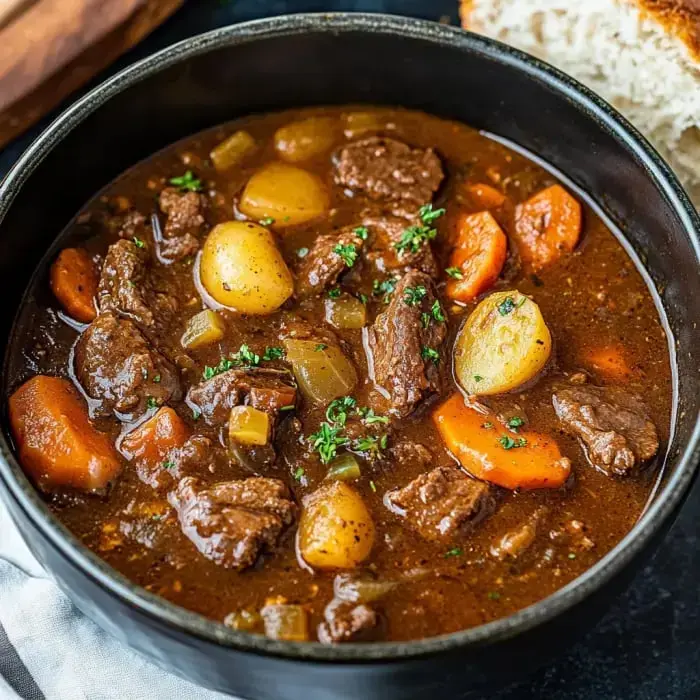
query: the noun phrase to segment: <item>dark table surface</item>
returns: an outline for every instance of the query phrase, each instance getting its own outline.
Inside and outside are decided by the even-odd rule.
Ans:
[[[700,556],[697,533],[700,522],[700,482],[686,504],[677,522],[650,565],[639,574],[634,584],[622,598],[612,602],[611,610],[594,630],[549,668],[534,672],[529,680],[493,696],[489,700],[516,700],[545,697],[550,700],[651,700],[700,698]],[[447,15],[457,24],[456,0],[189,0],[185,7],[139,46],[113,66],[111,72],[178,40],[225,24],[285,13],[337,10],[387,12],[436,20]],[[1,178],[26,146],[55,115],[50,115],[39,126],[0,152]]]

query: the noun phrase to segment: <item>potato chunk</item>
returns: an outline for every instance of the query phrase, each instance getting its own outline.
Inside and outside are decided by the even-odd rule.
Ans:
[[[301,555],[310,566],[323,569],[344,568],[353,568],[366,559],[370,552],[374,542],[375,530],[371,516],[362,498],[351,486],[341,481],[334,481],[323,485],[306,499],[299,527],[299,544]]]
[[[208,236],[203,247],[200,263],[200,275],[202,284],[214,300],[239,312],[260,315],[269,314],[277,310],[293,293],[293,279],[276,244],[274,237],[267,229],[251,222],[232,221],[217,225]]]
[[[489,295],[473,311],[458,334],[455,347],[455,372],[460,385],[471,395],[490,395],[514,390],[534,377],[545,365],[551,353],[551,336],[537,304],[532,300],[516,291],[505,291]]]
[[[311,117],[293,122],[278,129],[274,137],[275,147],[280,156],[288,162],[295,163],[311,159],[330,150],[339,134],[339,125],[334,118],[327,117]]]
[[[271,226],[278,229],[312,220],[321,216],[327,212],[329,205],[329,196],[322,182],[316,175],[294,166],[275,162],[264,166],[253,175],[246,185],[238,205],[241,212],[250,218],[260,221],[272,219]]]

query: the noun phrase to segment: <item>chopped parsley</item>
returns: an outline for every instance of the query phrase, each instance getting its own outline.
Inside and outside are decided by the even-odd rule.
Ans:
[[[148,409],[152,409],[156,408],[160,405],[159,404],[157,399],[151,396],[148,396],[146,404]]]
[[[214,367],[205,366],[203,373],[203,379],[206,380],[210,379],[215,376],[231,369],[234,367],[234,362],[228,358],[222,356],[218,365]]]
[[[445,322],[446,319],[444,313],[438,300],[435,300],[431,308],[431,313],[432,317],[436,322],[440,323]]]
[[[435,210],[434,211],[432,203],[429,203],[422,206],[419,210],[419,215],[424,224],[431,224],[437,219],[444,215],[446,211],[443,207]]]
[[[352,267],[356,262],[358,254],[356,246],[352,244],[343,245],[339,243],[334,247],[333,252],[339,256],[347,267]]]
[[[201,411],[197,408],[192,408],[192,414],[193,420],[198,420],[201,416]]]
[[[367,240],[368,236],[368,231],[367,227],[363,226],[359,226],[352,230],[358,237],[359,238],[364,241]]]
[[[285,353],[283,348],[279,347],[273,347],[267,346],[262,358],[264,361],[268,361],[279,360],[284,358]]]
[[[380,296],[384,295],[384,303],[389,303],[390,299],[394,292],[398,281],[396,278],[390,277],[381,282],[377,279],[373,280],[372,294],[375,296]]]
[[[489,421],[482,424],[482,427],[485,429],[493,429],[494,426],[492,422]]]
[[[443,556],[444,558],[448,558],[460,556],[463,554],[463,550],[459,547],[454,547],[454,548],[446,552]]]
[[[373,409],[366,407],[359,407],[358,412],[364,422],[369,425],[377,423],[386,424],[389,422],[389,418],[386,416],[382,416],[376,415]]]
[[[162,463],[163,468],[167,469],[171,469],[175,467],[175,462],[171,460],[167,460],[163,462]]]
[[[504,435],[499,438],[498,442],[503,449],[507,450],[524,447],[527,445],[527,440],[523,438],[514,439],[506,435]]]
[[[516,307],[513,297],[507,296],[502,302],[497,305],[498,312],[501,316],[505,316],[511,313]]]
[[[169,183],[179,188],[183,192],[187,191],[196,192],[201,191],[202,187],[201,179],[196,178],[191,170],[187,170],[184,175],[170,178]]]
[[[514,416],[508,420],[506,424],[507,427],[516,432],[517,432],[519,428],[523,426],[525,422],[523,418],[519,416]]]
[[[404,302],[409,306],[417,306],[427,295],[427,290],[423,285],[419,285],[414,288],[408,286],[404,292]]]
[[[276,219],[272,217],[266,217],[260,220],[259,219],[259,224],[263,226],[269,226],[275,223]]]
[[[423,329],[427,329],[431,321],[431,316],[428,312],[425,312],[421,313],[421,322]]]
[[[436,366],[439,362],[440,358],[439,352],[433,348],[427,346],[423,346],[421,350],[421,357],[425,360],[431,360]]]
[[[484,378],[480,375],[473,375],[473,378],[476,383],[481,382],[483,379]]]
[[[294,472],[293,477],[295,480],[300,482],[303,478],[305,474],[305,470],[302,468],[304,467],[298,466]]]
[[[338,447],[348,444],[348,438],[340,434],[343,428],[342,424],[333,426],[326,422],[322,422],[317,432],[309,436],[309,441],[313,449],[317,451],[323,464],[329,464],[337,455],[337,451]]]
[[[296,253],[299,258],[303,258],[307,256],[309,252],[309,248],[307,247],[300,247],[296,252]]]
[[[375,458],[379,456],[380,452],[386,448],[388,444],[388,439],[387,435],[377,436],[369,435],[356,439],[352,444],[352,448],[353,450],[367,455],[372,458]]]
[[[326,412],[326,417],[329,422],[333,424],[345,425],[349,414],[353,412],[356,406],[356,400],[350,396],[346,396],[333,400],[328,406]]]
[[[132,240],[135,245],[139,248],[145,248],[145,242],[136,236],[134,236]]]
[[[463,279],[463,274],[459,268],[455,267],[449,267],[445,269],[447,275],[455,279]]]
[[[364,306],[368,303],[368,296],[363,293],[359,293],[358,292],[357,297],[361,302]]]
[[[370,480],[369,483],[370,487],[372,490],[372,491],[376,493],[377,492],[377,488],[375,482],[372,480]]]
[[[160,383],[161,381],[161,376],[160,374],[153,376],[153,382],[156,383]]]
[[[328,346],[327,345],[323,343],[318,343],[314,349],[315,352],[320,352],[324,351]]]
[[[499,592],[495,591],[490,591],[488,594],[488,599],[496,601],[500,599],[501,595]]]
[[[329,298],[335,299],[340,297],[341,295],[341,291],[339,287],[335,287],[335,288],[330,289],[327,294]]]
[[[425,225],[416,225],[408,227],[404,230],[399,241],[393,245],[400,253],[410,252],[414,254],[419,252],[423,245],[436,237],[437,233],[436,229],[430,227]]]
[[[232,355],[234,364],[238,366],[245,366],[252,367],[259,366],[261,359],[259,355],[250,350],[249,346],[246,343],[240,346],[240,350]]]

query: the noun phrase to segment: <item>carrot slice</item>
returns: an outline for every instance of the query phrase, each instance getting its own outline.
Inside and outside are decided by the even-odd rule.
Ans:
[[[89,420],[86,405],[69,381],[61,378],[38,375],[28,381],[15,391],[9,400],[9,412],[11,428],[17,445],[20,462],[27,473],[44,491],[57,486],[68,486],[87,490],[102,489],[120,472],[122,464],[108,436],[94,428]]]
[[[547,435],[528,431],[513,432],[502,425],[493,413],[484,414],[466,405],[461,394],[455,394],[437,409],[433,415],[434,422],[447,447],[467,471],[477,478],[511,489],[560,488],[570,476],[571,460],[562,456],[555,441]]]
[[[554,185],[543,190],[516,207],[514,233],[522,260],[534,269],[542,268],[560,258],[563,253],[573,251],[578,242],[581,230],[582,220],[581,204],[559,185]]]
[[[68,248],[62,251],[51,267],[50,282],[53,293],[71,316],[77,320],[88,323],[92,321],[96,316],[94,300],[98,287],[98,279],[97,272],[89,255],[84,249]]]
[[[485,211],[474,214],[461,214],[456,221],[458,237],[450,259],[450,267],[458,270],[458,278],[447,281],[446,292],[449,298],[463,302],[468,302],[490,287],[498,278],[506,259],[507,249],[507,238],[490,212]]]
[[[155,466],[161,464],[166,458],[172,449],[182,446],[189,437],[190,431],[185,423],[171,407],[161,407],[157,413],[128,434],[121,443],[121,449],[124,455],[129,459],[148,466]]]
[[[505,195],[495,188],[489,185],[481,183],[467,185],[465,188],[475,206],[482,209],[487,210],[497,209],[505,203],[506,199]]]
[[[626,359],[624,347],[615,344],[595,347],[585,354],[583,360],[585,364],[608,379],[619,381],[625,381],[629,379],[633,373]]]

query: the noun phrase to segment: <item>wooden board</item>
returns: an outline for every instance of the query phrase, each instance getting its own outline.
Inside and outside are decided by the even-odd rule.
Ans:
[[[0,29],[0,148],[28,128],[71,93],[83,85],[127,50],[135,45],[183,4],[185,0],[38,0]]]

